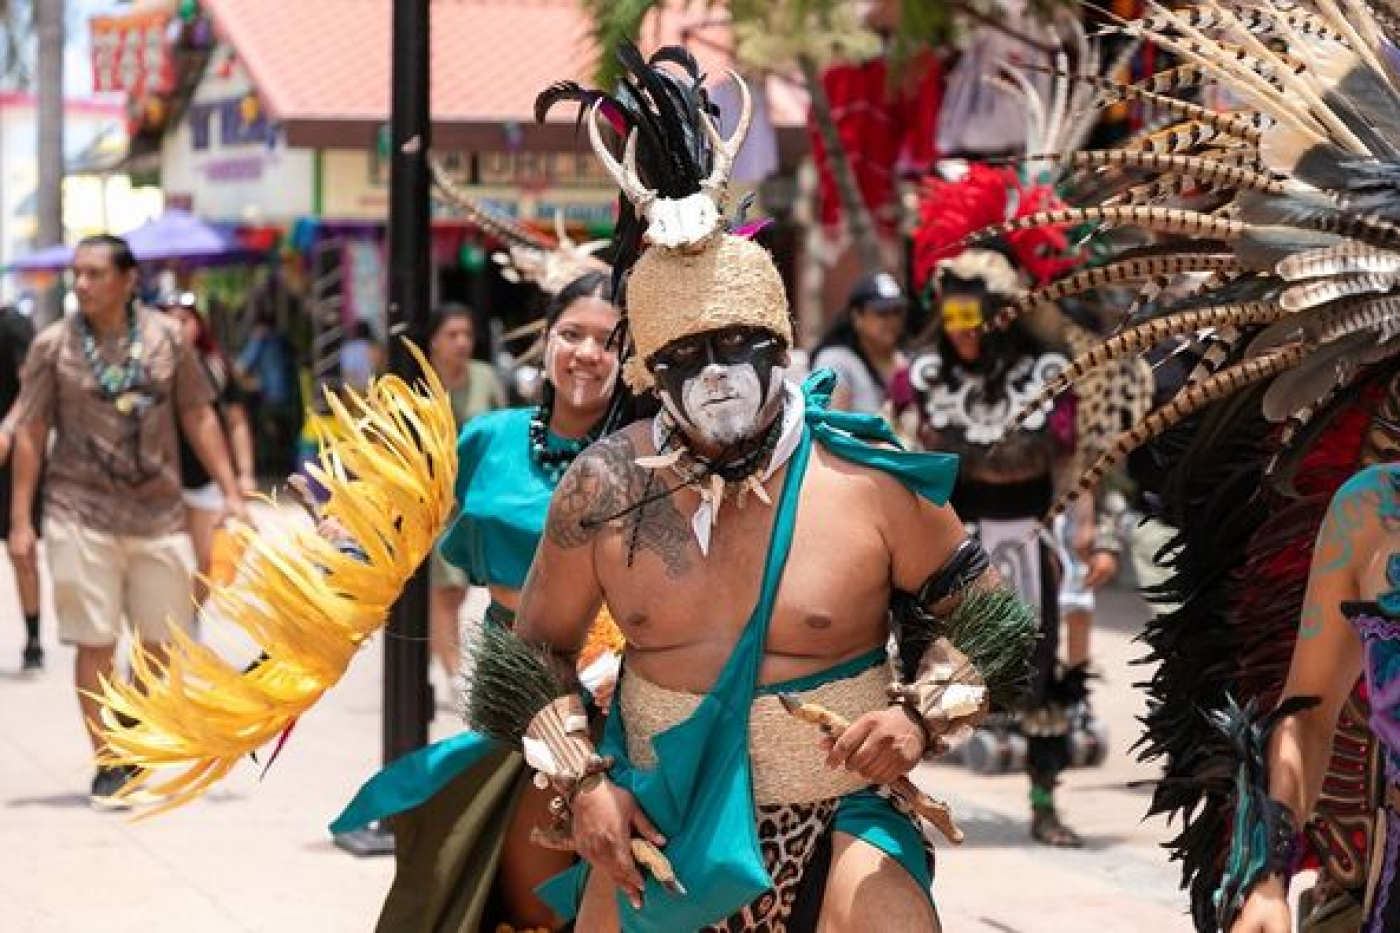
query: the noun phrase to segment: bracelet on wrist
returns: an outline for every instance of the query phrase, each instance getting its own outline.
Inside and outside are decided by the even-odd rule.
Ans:
[[[892,698],[889,705],[901,709],[918,727],[924,741],[922,756],[926,756],[937,747],[937,738],[929,726],[922,713],[910,699],[900,696]]]

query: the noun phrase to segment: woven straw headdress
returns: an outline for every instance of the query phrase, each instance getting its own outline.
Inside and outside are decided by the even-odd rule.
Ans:
[[[591,143],[601,163],[618,184],[623,196],[612,260],[616,275],[627,275],[624,308],[635,351],[622,370],[627,383],[637,392],[654,387],[647,361],[658,351],[678,339],[740,324],[769,331],[791,346],[793,338],[784,284],[767,251],[750,240],[729,232],[724,214],[730,170],[751,124],[753,101],[744,82],[735,75],[743,102],[734,133],[726,140],[719,131],[695,61],[682,47],[665,47],[646,61],[635,47],[627,44],[618,54],[626,72],[616,96],[583,90],[573,83],[558,83],[539,97],[537,113],[560,100],[574,100],[590,108],[587,117]],[[620,162],[603,139],[601,123],[608,122],[626,142]],[[664,63],[679,66],[683,75],[666,68]]]

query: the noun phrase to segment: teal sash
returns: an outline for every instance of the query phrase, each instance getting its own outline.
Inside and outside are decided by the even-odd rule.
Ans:
[[[689,718],[652,739],[658,765],[653,770],[634,769],[628,758],[621,714],[609,715],[601,750],[618,761],[609,777],[631,792],[668,841],[665,850],[689,894],[672,896],[648,877],[642,913],[619,896],[623,929],[660,933],[697,928],[722,920],[772,887],[760,850],[753,812],[748,740],[750,712],[769,624],[795,526],[800,489],[814,439],[840,458],[889,473],[914,493],[937,504],[947,503],[956,476],[957,456],[904,451],[888,425],[877,416],[825,411],[836,376],[822,369],[803,385],[809,399],[803,436],[792,457],[776,511],[758,602],[715,686]],[[370,781],[332,827],[339,832],[419,805],[497,746],[480,735],[465,733],[400,759]],[[581,864],[543,884],[538,892],[560,916],[574,918],[588,877],[588,865]]]
[[[629,791],[667,840],[664,850],[689,894],[672,896],[648,876],[641,913],[619,894],[617,898],[623,929],[632,933],[666,933],[696,929],[723,919],[772,887],[762,856],[753,813],[748,741],[750,712],[772,610],[793,535],[799,494],[811,448],[811,434],[806,430],[790,462],[776,513],[758,601],[715,685],[691,716],[652,739],[657,764],[653,769],[637,769],[630,763],[616,692],[600,750],[617,760],[608,777]],[[563,919],[574,919],[590,872],[582,863],[541,886],[537,892]]]

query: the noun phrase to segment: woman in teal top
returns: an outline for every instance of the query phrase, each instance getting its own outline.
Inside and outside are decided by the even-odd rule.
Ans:
[[[534,895],[534,887],[572,865],[572,856],[539,847],[528,840],[531,827],[549,825],[548,795],[529,786],[519,754],[502,749],[483,757],[464,757],[469,743],[453,737],[398,760],[368,782],[331,831],[346,832],[374,820],[389,819],[396,838],[397,872],[377,928],[379,932],[495,929],[500,921],[519,929],[551,928],[556,922],[550,910]],[[580,451],[595,439],[611,404],[619,363],[612,339],[619,322],[608,273],[590,271],[554,296],[545,317],[542,402],[535,408],[497,410],[471,419],[459,438],[459,469],[456,492],[459,514],[439,547],[448,563],[463,569],[472,583],[488,587],[493,601],[485,624],[509,624],[543,528],[549,501],[562,475]]]
[[[610,403],[618,367],[617,356],[609,341],[620,317],[610,301],[611,284],[607,274],[596,272],[584,275],[562,290],[549,307],[545,340],[543,397],[539,407],[491,412],[469,421],[459,439],[459,469],[456,490],[460,514],[441,542],[442,557],[465,571],[473,584],[489,587],[494,603],[513,612],[543,528],[549,501],[560,478],[579,452],[593,441]]]

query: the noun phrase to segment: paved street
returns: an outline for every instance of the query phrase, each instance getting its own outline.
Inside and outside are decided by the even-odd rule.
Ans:
[[[392,870],[388,859],[356,859],[333,847],[324,827],[380,758],[380,644],[368,648],[339,687],[303,722],[266,778],[250,763],[205,799],[183,810],[142,822],[89,810],[85,794],[91,774],[71,686],[71,657],[45,629],[50,669],[37,680],[17,676],[22,632],[9,573],[0,568],[0,884],[0,929],[7,931],[139,931],[147,933],[250,931],[369,931]],[[1055,933],[1090,930],[1187,931],[1174,871],[1156,847],[1167,831],[1160,823],[1140,823],[1148,792],[1127,785],[1151,774],[1125,756],[1140,703],[1128,686],[1141,672],[1126,663],[1136,649],[1129,641],[1143,609],[1130,593],[1111,591],[1095,643],[1107,672],[1097,706],[1112,732],[1112,753],[1105,767],[1071,772],[1062,802],[1067,815],[1091,842],[1083,852],[1051,852],[1030,842],[1026,834],[1026,784],[1023,775],[980,777],[954,765],[930,768],[920,778],[952,803],[969,838],[961,847],[941,847],[936,893],[947,930]],[[442,711],[434,725],[435,736],[456,728],[439,684]]]

